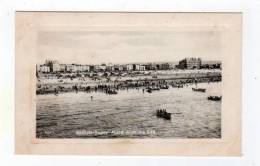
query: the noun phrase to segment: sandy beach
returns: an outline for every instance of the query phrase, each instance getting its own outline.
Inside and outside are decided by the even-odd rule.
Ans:
[[[77,74],[79,75],[73,74],[59,74],[59,78],[54,74],[42,74],[37,80],[37,89],[36,94],[46,94],[58,92],[71,92],[76,90],[74,87],[77,87],[77,92],[78,91],[88,91],[88,90],[92,91],[101,86],[108,86],[112,88],[120,89],[135,88],[144,88],[153,84],[159,85],[163,80],[163,84],[175,85],[184,84],[191,84],[197,82],[212,82],[221,81],[221,70],[196,70],[188,71],[184,70],[182,71],[164,71],[136,73],[132,76],[120,74],[107,77],[102,76],[98,77],[90,77],[85,74]]]

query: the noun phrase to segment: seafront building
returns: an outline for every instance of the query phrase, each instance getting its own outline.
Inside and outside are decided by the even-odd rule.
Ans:
[[[81,65],[81,71],[86,72],[90,71],[90,66],[88,65]]]
[[[106,70],[110,72],[114,71],[115,69],[114,65],[111,63],[110,63],[106,65]]]
[[[94,65],[93,71],[98,72],[100,69],[100,65]]]
[[[139,71],[145,71],[145,66],[144,65],[140,65],[139,67]]]
[[[203,61],[201,65],[201,68],[204,69],[221,69],[222,67],[221,61]]]
[[[178,66],[176,66],[180,69],[200,69],[202,61],[201,58],[186,58],[180,61],[179,62]]]
[[[100,71],[106,71],[107,67],[105,64],[101,64],[100,67],[99,65]]]
[[[169,70],[170,68],[170,64],[168,63],[160,63],[162,64],[157,64],[156,67],[157,70]]]
[[[133,67],[134,72],[135,71],[139,71],[140,69],[140,65],[138,64],[134,64]]]
[[[38,64],[36,67],[36,71],[39,72],[45,73],[68,72],[72,73],[85,72],[111,72],[120,71],[125,72],[130,71],[163,70],[170,70],[175,68],[184,69],[221,69],[221,63],[220,61],[208,62],[202,62],[201,58],[186,58],[178,62],[153,63],[123,64],[114,64],[110,63],[106,64],[86,65],[78,64],[59,64],[58,61],[50,60],[46,60],[44,64]]]
[[[74,66],[71,64],[67,64],[66,67],[66,71],[69,72],[73,72],[74,70]]]
[[[126,67],[127,72],[128,71],[132,71],[133,69],[133,65],[131,64],[127,64]]]
[[[45,65],[37,65],[36,68],[37,72],[45,73],[49,73],[50,71],[50,67],[44,64]]]
[[[148,70],[156,70],[157,68],[155,63],[147,63],[149,64],[145,64],[145,69]]]
[[[66,72],[66,64],[60,64],[60,72]]]
[[[115,65],[114,70],[117,71],[123,71],[124,69],[122,65]]]
[[[49,66],[50,68],[50,72],[59,72],[60,70],[60,66],[58,62],[59,61],[53,60],[46,60],[45,64]]]

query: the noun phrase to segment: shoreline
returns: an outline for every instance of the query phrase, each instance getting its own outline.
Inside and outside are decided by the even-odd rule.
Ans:
[[[151,87],[155,87],[158,89],[169,89],[164,87],[182,88],[184,86],[192,84],[203,83],[220,82],[222,78],[221,75],[216,74],[218,75],[212,76],[204,76],[193,78],[195,77],[169,78],[159,79],[159,78],[136,80],[127,80],[104,82],[91,82],[83,81],[67,83],[62,82],[41,84],[37,83],[36,95],[53,94],[65,93],[70,92],[88,92],[86,93],[95,92],[102,92],[110,94],[109,91],[113,91],[115,92],[119,90],[138,89],[142,89],[144,92],[147,88]]]

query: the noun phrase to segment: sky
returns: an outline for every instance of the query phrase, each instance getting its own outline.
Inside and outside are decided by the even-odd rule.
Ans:
[[[187,57],[199,57],[203,60],[220,60],[221,50],[221,33],[218,31],[166,31],[90,31],[42,31],[38,33],[37,48],[37,63],[44,63],[46,59],[53,60],[57,60],[61,63],[95,64],[108,63],[134,63],[138,62],[142,63],[149,62],[175,62]]]

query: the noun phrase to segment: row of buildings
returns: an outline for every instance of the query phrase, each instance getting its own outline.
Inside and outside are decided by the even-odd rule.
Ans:
[[[37,72],[47,73],[52,72],[83,72],[96,71],[94,72],[108,71],[112,72],[113,71],[136,71],[155,70],[167,70],[171,69],[171,65],[168,63],[163,63],[157,64],[153,63],[141,64],[123,64],[125,65],[114,64],[108,63],[110,64],[93,65],[89,65],[71,64],[59,64],[58,61],[47,60],[44,64],[38,64],[36,67]]]
[[[191,69],[212,68],[221,68],[221,63],[217,62],[212,63],[210,64],[206,64],[202,62],[201,58],[186,58],[182,60],[176,65],[174,65],[170,63],[156,63],[134,64],[114,64],[108,63],[110,64],[92,65],[68,64],[59,64],[58,61],[48,60],[43,64],[39,65],[36,66],[37,73],[38,72],[46,73],[53,72],[88,72],[92,71],[96,72],[109,71],[107,72],[120,71],[136,71],[157,70],[168,70],[176,68],[181,69]]]
[[[181,69],[221,69],[222,67],[222,65],[220,61],[202,61],[201,58],[186,58],[182,60],[181,60],[177,66],[176,64],[176,68]]]
[[[200,69],[202,62],[201,58],[186,58],[182,60],[181,60],[177,66],[177,68],[182,69]]]

